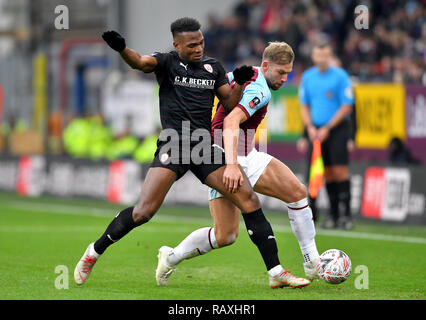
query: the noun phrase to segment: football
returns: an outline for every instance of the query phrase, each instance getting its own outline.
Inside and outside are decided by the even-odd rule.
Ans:
[[[316,267],[319,277],[327,283],[334,284],[338,284],[343,282],[350,276],[351,272],[351,261],[348,255],[344,252],[340,250],[336,249],[330,249],[320,254],[320,261]]]

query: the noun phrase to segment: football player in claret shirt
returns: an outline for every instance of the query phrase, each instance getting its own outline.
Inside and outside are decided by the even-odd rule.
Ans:
[[[149,56],[142,56],[126,46],[125,39],[115,31],[107,31],[101,36],[111,48],[117,51],[129,66],[147,73],[154,72],[159,83],[160,113],[163,130],[160,134],[154,159],[144,181],[137,205],[121,210],[108,226],[99,239],[89,245],[75,268],[74,279],[77,284],[82,284],[86,281],[96,262],[108,247],[122,238],[133,229],[149,221],[158,210],[171,186],[189,170],[203,183],[216,189],[234,202],[244,214],[255,215],[261,222],[266,221],[258,199],[246,178],[236,192],[230,192],[223,182],[225,167],[225,157],[222,149],[213,145],[210,137],[212,108],[215,94],[226,108],[232,109],[240,99],[244,83],[252,78],[254,72],[251,67],[244,66],[234,70],[235,85],[232,89],[227,81],[225,71],[218,61],[204,55],[204,38],[197,20],[190,18],[181,18],[171,24],[173,39],[174,51],[167,53],[155,53]],[[205,131],[209,138],[202,142],[207,143],[207,150],[203,148],[202,163],[199,157],[194,158],[192,150],[199,146],[192,139],[196,129],[198,133]],[[264,241],[266,251],[271,252],[275,249],[277,243]],[[269,234],[270,226],[258,234]],[[205,237],[212,236],[206,232]],[[174,152],[177,146],[178,152]]]
[[[293,67],[294,53],[290,46],[284,42],[272,42],[264,50],[261,66],[255,68],[255,75],[245,85],[242,98],[236,107],[228,114],[224,107],[220,104],[212,122],[212,131],[216,143],[220,144],[223,137],[225,144],[225,153],[228,167],[231,172],[225,182],[229,189],[236,190],[241,183],[241,179],[248,179],[256,192],[282,200],[287,208],[291,227],[299,243],[304,260],[303,264],[306,276],[310,280],[317,278],[316,266],[319,261],[319,256],[315,241],[315,228],[312,218],[312,212],[308,204],[306,188],[297,178],[286,165],[277,159],[266,153],[257,151],[253,145],[255,131],[267,113],[267,109],[271,96],[271,90],[278,90],[286,80]],[[214,227],[201,228],[193,232],[174,248],[163,246],[160,250],[157,272],[157,283],[167,286],[170,276],[181,261],[207,253],[214,249],[223,247],[234,243],[238,235],[239,223],[239,209],[230,200],[226,198],[217,190],[210,188],[210,209],[214,222]],[[295,287],[302,287],[310,284],[308,280],[294,276],[280,264],[278,258],[272,262],[262,254],[262,242],[256,243],[255,234],[264,227],[264,223],[253,221],[257,218],[243,214],[243,218],[250,237],[258,246],[268,271],[270,287],[275,288],[286,286]],[[215,235],[216,243],[207,241],[202,235],[207,230]],[[235,82],[235,76],[232,72],[227,75],[229,83],[233,86]],[[239,143],[226,143],[226,139],[234,140],[233,136],[239,136]],[[237,162],[243,169],[248,178],[243,178],[238,169]],[[273,234],[269,234],[268,241],[275,241]],[[167,274],[167,278],[160,275]],[[227,132],[233,133],[228,136]],[[241,130],[242,134],[237,133]]]

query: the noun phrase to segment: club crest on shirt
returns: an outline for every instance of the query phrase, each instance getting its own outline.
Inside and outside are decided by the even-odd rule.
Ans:
[[[260,103],[260,99],[257,97],[253,98],[249,103],[249,107],[253,109],[254,107]]]
[[[164,153],[162,155],[161,153],[160,160],[164,165],[166,163],[170,156],[168,155],[170,154]]]
[[[345,96],[349,99],[353,99],[353,90],[351,86],[348,86],[345,90]]]
[[[209,64],[204,64],[204,65],[205,71],[206,69],[209,73],[213,73],[213,67]]]

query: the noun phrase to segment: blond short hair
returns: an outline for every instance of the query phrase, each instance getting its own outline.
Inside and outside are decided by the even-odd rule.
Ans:
[[[267,60],[277,64],[284,65],[293,62],[295,56],[293,50],[290,45],[289,45],[285,42],[270,42],[268,46],[265,49],[263,53],[262,61]]]

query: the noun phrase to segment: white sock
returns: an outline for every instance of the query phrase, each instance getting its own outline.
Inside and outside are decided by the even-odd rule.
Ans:
[[[291,203],[288,203],[288,214],[290,221],[291,227],[294,234],[298,240],[301,251],[305,262],[313,261],[319,258],[319,254],[316,246],[315,239],[316,232],[315,229],[311,208],[309,207],[307,197],[299,201]]]
[[[97,259],[99,258],[100,254],[97,253],[94,248],[94,243],[91,243],[89,247],[89,254],[92,258]]]
[[[214,228],[209,227],[205,227],[194,231],[189,235],[177,246],[169,253],[168,260],[172,265],[176,265],[185,259],[189,259],[206,253],[214,249],[218,248],[217,242],[215,237]]]
[[[274,277],[278,276],[279,275],[283,272],[285,271],[281,265],[278,265],[269,270],[268,271],[269,276]]]

